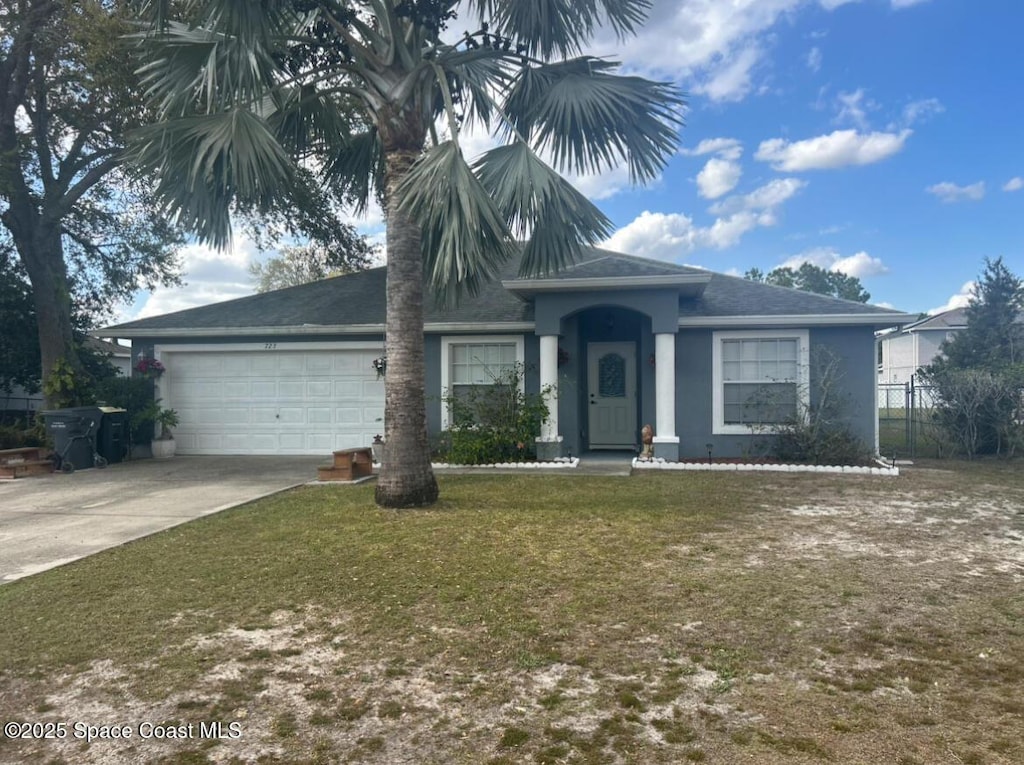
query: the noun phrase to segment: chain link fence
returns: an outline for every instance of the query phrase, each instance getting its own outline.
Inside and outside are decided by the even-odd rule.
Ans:
[[[879,447],[881,454],[888,457],[943,457],[943,442],[935,422],[935,394],[932,387],[918,384],[913,377],[907,383],[879,383],[878,390]]]

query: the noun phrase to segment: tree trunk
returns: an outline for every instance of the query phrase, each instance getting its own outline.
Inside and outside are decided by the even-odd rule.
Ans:
[[[430,453],[426,423],[423,298],[423,265],[420,227],[394,204],[397,186],[419,154],[410,150],[386,151],[386,224],[387,258],[385,414],[385,454],[376,488],[376,501],[381,506],[395,508],[425,506],[435,502],[440,494],[430,463]]]
[[[49,379],[56,363],[62,359],[76,372],[76,380],[81,372],[81,366],[73,339],[71,316],[71,301],[59,227],[53,230],[37,222],[33,237],[14,236],[16,247],[30,280],[38,330],[39,345],[41,354],[41,374],[46,408],[53,408],[63,403],[46,392]]]

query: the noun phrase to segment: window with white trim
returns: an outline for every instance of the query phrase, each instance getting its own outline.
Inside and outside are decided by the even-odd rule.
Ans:
[[[503,381],[508,380],[518,365],[522,365],[524,360],[524,347],[522,337],[512,336],[466,337],[468,338],[442,337],[442,390],[444,395],[466,400],[472,392],[487,394],[487,388],[500,395]],[[445,405],[442,409],[442,427],[448,427],[452,415]]]
[[[718,434],[744,434],[783,423],[797,416],[807,401],[807,330],[789,331],[713,332],[713,433]]]

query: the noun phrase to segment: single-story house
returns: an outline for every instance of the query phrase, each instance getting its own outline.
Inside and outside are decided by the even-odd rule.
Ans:
[[[653,425],[655,454],[667,458],[706,455],[710,443],[716,457],[745,455],[765,423],[794,413],[816,395],[812,356],[819,347],[838,356],[851,427],[868,445],[876,443],[875,331],[916,318],[894,311],[692,268],[592,248],[575,266],[547,277],[519,278],[515,262],[477,295],[446,311],[428,299],[425,314],[426,385],[429,429],[433,435],[445,430],[449,417],[442,395],[466,385],[485,385],[517,363],[525,365],[527,393],[555,386],[558,395],[537,446],[540,456],[636,448],[644,423]],[[179,413],[178,452],[184,454],[323,454],[339,448],[367,445],[383,430],[384,386],[373,363],[384,354],[386,268],[376,269],[104,328],[103,334],[132,340],[134,358],[144,354],[161,360],[167,370],[157,382],[157,396]]]
[[[919,369],[932,363],[940,354],[940,345],[966,326],[965,308],[957,308],[925,317],[899,328],[878,332],[878,380],[879,384],[907,383]]]

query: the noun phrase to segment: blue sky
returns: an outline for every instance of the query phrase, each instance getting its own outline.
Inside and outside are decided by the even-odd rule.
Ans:
[[[1011,0],[654,0],[650,19],[635,39],[620,42],[610,35],[594,40],[588,52],[619,59],[632,71],[679,83],[689,102],[679,150],[657,182],[645,188],[629,189],[623,168],[573,181],[611,217],[616,229],[607,245],[625,252],[737,274],[755,266],[763,270],[806,260],[860,277],[875,303],[915,313],[962,304],[986,257],[1002,257],[1011,270],[1024,277],[1024,4]],[[182,252],[187,287],[141,295],[121,318],[151,315],[251,293],[245,266],[262,255],[241,240],[230,253],[216,253],[195,245]],[[382,238],[379,210],[355,222],[368,236]]]

